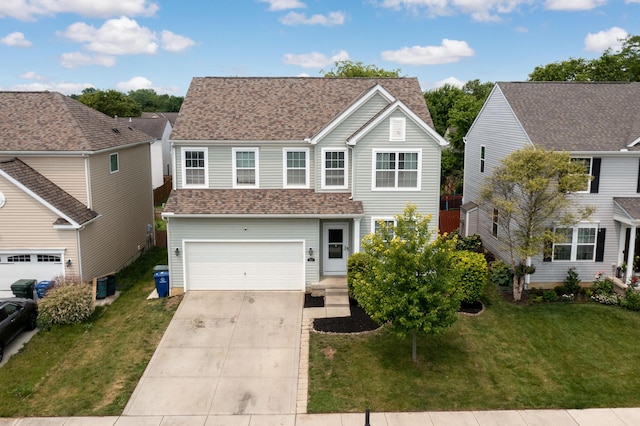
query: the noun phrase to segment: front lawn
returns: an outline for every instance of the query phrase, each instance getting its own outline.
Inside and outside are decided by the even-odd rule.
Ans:
[[[375,411],[480,410],[542,408],[629,407],[640,406],[640,313],[594,303],[559,303],[525,306],[508,303],[495,293],[490,296],[490,306],[479,316],[460,316],[457,322],[441,336],[421,336],[418,342],[418,365],[411,362],[411,338],[400,339],[385,329],[365,335],[333,335],[312,333],[310,341],[309,395],[308,412],[363,412],[367,406]]]
[[[166,250],[154,249],[118,274],[118,287],[122,289],[121,296],[109,306],[97,308],[90,322],[75,326],[55,326],[49,331],[39,331],[24,348],[22,352],[12,357],[0,370],[0,417],[55,416],[89,416],[120,415],[158,344],[182,297],[147,300],[155,285],[152,276],[152,269],[155,264],[166,263]]]

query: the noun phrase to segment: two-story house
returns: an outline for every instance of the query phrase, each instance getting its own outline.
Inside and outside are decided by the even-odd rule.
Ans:
[[[18,279],[50,280],[60,276],[79,277],[84,280],[115,271],[135,259],[153,240],[153,211],[149,146],[153,138],[128,126],[124,120],[117,121],[62,94],[51,92],[0,92],[0,233],[0,293],[10,292],[10,285]]]
[[[465,203],[461,213],[461,231],[462,235],[479,234],[485,246],[504,260],[508,259],[499,243],[500,231],[496,223],[500,213],[491,206],[479,204],[479,195],[484,179],[509,154],[526,146],[569,152],[573,161],[583,161],[593,178],[580,193],[572,194],[577,206],[592,206],[597,209],[591,217],[568,228],[556,227],[554,223],[550,223],[564,238],[552,247],[550,257],[540,255],[532,260],[537,269],[529,278],[534,287],[550,287],[562,283],[570,266],[574,268],[584,282],[593,281],[595,274],[602,271],[611,276],[619,265],[632,265],[639,254],[636,233],[640,220],[640,105],[640,83],[520,82],[496,83],[496,85],[466,136],[464,190]],[[634,268],[628,267],[624,279],[629,280]]]
[[[147,115],[142,117],[130,117],[125,119],[128,123],[128,125],[155,138],[155,140],[151,145],[151,161],[152,179],[153,189],[157,188],[163,185],[165,181],[163,177],[172,175],[171,166],[170,142],[169,140],[173,126],[171,120],[164,115],[167,114],[177,115],[177,113],[156,113],[151,115]]]
[[[418,82],[416,78],[194,78],[188,91],[172,133],[174,171],[174,188],[162,215],[167,222],[171,289],[198,290],[208,289],[301,290],[327,276],[346,274],[348,255],[359,251],[361,238],[374,230],[378,221],[394,221],[393,216],[402,212],[408,202],[415,203],[422,214],[430,214],[435,228],[438,222],[440,157],[442,146],[447,144],[435,131]]]

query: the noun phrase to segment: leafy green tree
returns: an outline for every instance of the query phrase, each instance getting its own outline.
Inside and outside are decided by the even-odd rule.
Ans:
[[[342,61],[336,61],[334,64],[334,68],[326,72],[323,69],[320,73],[325,77],[330,78],[348,77],[346,78],[361,77],[400,78],[401,69],[390,70],[386,70],[373,65],[365,65],[361,62],[357,62],[349,60]]]
[[[568,226],[588,217],[593,211],[592,207],[573,208],[573,193],[584,189],[590,177],[582,163],[571,161],[569,153],[526,147],[512,153],[503,160],[501,165],[494,169],[493,174],[485,179],[480,198],[481,202],[491,214],[497,208],[498,239],[502,247],[509,255],[511,268],[514,274],[513,283],[513,292],[514,300],[521,300],[525,275],[534,271],[527,267],[528,261],[533,257],[548,250],[549,243],[558,242],[561,237],[555,234],[548,228],[551,223]]]
[[[141,115],[141,107],[132,99],[125,94],[115,90],[91,90],[89,91],[83,91],[83,94],[79,96],[77,100],[86,105],[112,117],[118,116],[123,117],[136,117]]]
[[[452,267],[452,259],[455,249],[455,239],[435,238],[435,232],[429,229],[430,217],[421,215],[415,205],[408,204],[402,215],[396,215],[396,226],[388,227],[382,222],[380,230],[365,237],[362,246],[364,252],[370,257],[370,261],[353,278],[352,286],[353,296],[372,319],[380,324],[389,323],[396,334],[404,338],[408,332],[413,333],[412,360],[417,363],[417,336],[418,332],[431,333],[441,333],[455,321],[460,304],[460,296],[456,289],[456,274]]]
[[[156,91],[152,89],[137,89],[139,90],[130,91],[128,95],[131,98],[139,104],[142,112],[178,112],[183,101],[183,97],[171,96],[167,94],[160,95],[156,93]]]

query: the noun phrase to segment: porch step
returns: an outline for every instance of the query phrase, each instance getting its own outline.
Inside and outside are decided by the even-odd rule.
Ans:
[[[311,285],[311,294],[315,296],[324,296],[324,307],[320,308],[308,308],[304,310],[306,315],[310,318],[322,318],[347,317],[351,315],[348,292],[346,281],[346,277],[333,277]]]

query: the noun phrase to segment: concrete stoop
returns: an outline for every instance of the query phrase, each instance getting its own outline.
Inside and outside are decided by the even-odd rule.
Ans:
[[[313,318],[347,317],[351,315],[350,310],[346,276],[337,276],[335,277],[324,277],[321,281],[314,283],[307,287],[307,292],[309,292],[314,296],[324,296],[324,307],[318,308],[306,308],[305,310],[308,317]]]

